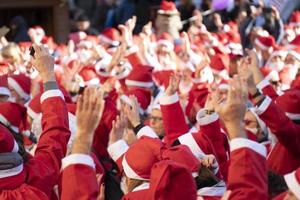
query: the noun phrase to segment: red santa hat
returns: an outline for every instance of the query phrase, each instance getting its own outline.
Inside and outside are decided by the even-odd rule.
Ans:
[[[295,120],[300,120],[300,90],[295,89],[292,89],[285,91],[283,95],[279,96],[276,100],[276,104],[283,110],[290,119]]]
[[[147,109],[151,102],[151,92],[147,90],[139,88],[135,88],[127,91],[122,95],[121,95],[120,99],[124,102],[130,105],[132,105],[132,103],[129,97],[131,96],[131,95],[136,97],[138,102],[139,103],[142,110],[141,109],[141,113],[142,113]]]
[[[132,145],[124,155],[122,163],[126,176],[133,179],[144,180],[148,180],[150,176],[153,165],[158,162],[162,160],[172,160],[180,164],[189,170],[190,174],[192,174],[196,177],[198,174],[200,163],[197,158],[195,158],[191,151],[185,146],[181,145],[167,149],[164,144],[160,140],[156,138],[151,138],[146,136],[142,136],[137,142]]]
[[[290,43],[288,46],[289,49],[293,49],[297,47],[298,46],[300,46],[300,35],[297,35]]]
[[[165,147],[164,146],[160,139],[150,138],[146,136],[143,136],[128,149],[123,158],[122,165],[125,173],[128,178],[140,180],[149,180],[150,178],[151,170],[154,164],[160,161],[161,159],[161,149]]]
[[[272,52],[273,50],[276,46],[275,40],[273,36],[258,36],[254,41],[255,44],[262,50],[263,50],[267,51]]]
[[[100,38],[101,42],[114,46],[118,46],[120,44],[119,39],[120,39],[120,35],[118,30],[114,28],[107,28],[103,30],[101,36],[100,34]]]
[[[300,168],[297,169],[297,170],[284,176],[285,181],[290,191],[295,195],[297,199],[300,199]]]
[[[178,11],[174,2],[170,2],[165,0],[163,0],[161,3],[160,9],[158,10],[158,14],[169,15],[179,14],[178,13]]]
[[[280,79],[279,80],[279,75],[277,71],[269,67],[263,67],[261,68],[260,69],[260,70],[263,75],[267,81],[279,81]]]
[[[166,46],[169,51],[170,51],[174,49],[174,41],[172,37],[169,33],[165,32],[161,34],[158,40],[158,45],[161,45]]]
[[[211,56],[210,62],[210,66],[214,74],[218,74],[223,77],[226,78],[228,77],[228,71],[227,73],[229,66],[230,60],[228,55],[226,54],[218,54],[220,53],[216,54],[212,57]]]
[[[29,101],[27,108],[27,112],[28,116],[29,116],[33,119],[37,118],[40,113],[41,113],[41,109],[40,98],[42,94],[43,93],[40,93],[37,95]]]
[[[180,164],[171,160],[165,160],[155,164],[152,168],[150,180],[150,195],[149,195],[151,199],[161,199],[176,200],[178,199],[193,200],[197,199],[197,189],[195,181],[190,172],[187,168]]]
[[[69,39],[73,41],[74,43],[78,43],[79,42],[87,37],[87,34],[85,32],[81,31],[73,33],[72,32],[69,36]]]
[[[229,88],[228,80],[222,79],[219,84],[218,87],[220,90],[228,90]]]
[[[179,140],[181,144],[188,146],[189,148],[192,152],[196,158],[201,159],[206,155],[202,149],[202,147],[204,147],[208,145],[204,143],[206,143],[205,140],[200,138],[196,139],[195,138],[199,137],[203,137],[202,134],[196,134],[188,133],[179,137],[178,140]]]
[[[20,105],[20,104],[9,102],[5,102],[0,104],[0,122],[7,127],[18,133],[20,124],[23,123],[24,118],[25,120],[26,112],[26,108]]]
[[[0,124],[0,153],[5,153],[10,152],[17,153],[19,150],[18,144],[16,142],[13,136],[9,131],[7,128]]]
[[[295,26],[296,26],[300,25],[300,11],[297,11],[293,12],[290,18],[290,25]]]
[[[100,81],[95,71],[94,66],[86,66],[85,68],[81,70],[79,74],[82,78],[84,83],[82,83],[86,86],[95,85],[99,85],[100,83]]]
[[[139,65],[138,70],[133,70],[127,77],[125,81],[125,83],[127,86],[138,87],[147,88],[151,88],[154,84],[152,78],[152,72],[153,68],[150,66],[143,65]]]
[[[9,96],[11,95],[9,88],[8,90],[8,85],[7,76],[5,75],[1,76],[0,77],[0,95]]]
[[[30,98],[31,80],[30,78],[23,74],[18,74],[20,75],[13,75],[9,77],[8,78],[8,83],[9,87],[13,88],[17,93],[20,96],[24,99],[27,100]]]
[[[279,76],[281,83],[282,84],[281,89],[286,90],[284,89],[289,89],[291,84],[296,77],[297,73],[297,68],[296,66],[294,67],[286,67],[282,70],[279,72]]]

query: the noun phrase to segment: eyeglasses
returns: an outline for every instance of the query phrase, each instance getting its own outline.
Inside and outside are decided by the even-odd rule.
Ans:
[[[155,121],[161,121],[162,119],[162,117],[150,116],[149,119]]]

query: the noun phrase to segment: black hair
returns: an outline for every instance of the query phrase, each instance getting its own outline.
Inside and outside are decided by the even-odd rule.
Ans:
[[[206,187],[211,187],[215,185],[220,181],[210,169],[202,165],[199,170],[198,175],[195,179],[197,187],[197,190]]]
[[[276,196],[285,191],[288,189],[287,185],[283,177],[274,172],[270,170],[268,172],[268,186],[269,196],[271,199]]]

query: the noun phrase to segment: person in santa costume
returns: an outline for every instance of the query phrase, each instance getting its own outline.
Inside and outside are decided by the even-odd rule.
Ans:
[[[1,162],[2,167],[1,170],[1,191],[0,193],[1,199],[47,199],[51,198],[52,190],[58,179],[61,165],[61,160],[64,156],[66,152],[66,147],[70,134],[67,120],[68,121],[66,105],[64,101],[62,93],[58,89],[54,74],[54,59],[50,56],[49,52],[45,47],[34,45],[35,53],[35,57],[33,60],[34,67],[38,70],[42,77],[45,91],[41,97],[41,105],[43,116],[42,122],[43,124],[43,132],[35,156],[26,163],[20,156],[18,152],[19,148],[12,135],[7,129],[1,126],[1,141],[2,145],[1,152],[5,153]]]

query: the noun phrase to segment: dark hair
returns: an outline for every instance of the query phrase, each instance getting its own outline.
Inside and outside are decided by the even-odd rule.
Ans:
[[[286,183],[283,177],[284,176],[279,175],[276,173],[272,171],[268,171],[268,183],[269,197],[272,198],[287,190],[288,188]]]
[[[198,175],[195,179],[197,187],[197,189],[200,189],[206,187],[211,187],[215,185],[220,181],[210,169],[202,165],[199,170]]]

